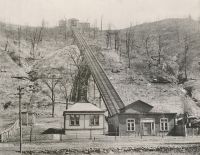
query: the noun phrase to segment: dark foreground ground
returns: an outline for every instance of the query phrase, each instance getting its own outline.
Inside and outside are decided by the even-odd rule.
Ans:
[[[23,144],[23,155],[60,155],[71,154],[75,155],[86,154],[109,154],[128,155],[132,154],[139,155],[157,155],[161,154],[168,155],[174,154],[183,155],[181,154],[188,155],[193,154],[197,155],[200,154],[200,137],[196,137],[143,137],[142,139],[138,137],[123,137],[115,139],[115,137],[106,138],[101,140],[77,139],[70,140],[63,142],[57,142],[51,143],[53,142],[39,143],[40,142],[29,144],[31,143],[27,143]],[[19,147],[19,143],[0,143],[0,155],[18,155]]]

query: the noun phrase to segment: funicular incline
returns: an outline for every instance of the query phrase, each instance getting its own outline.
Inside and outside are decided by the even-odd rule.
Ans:
[[[124,107],[124,104],[116,91],[108,78],[101,65],[94,54],[93,50],[91,48],[87,43],[80,32],[78,30],[74,29],[73,29],[73,33],[74,37],[77,42],[77,45],[83,54],[84,57],[90,70],[93,77],[98,88],[103,99],[107,109],[110,116],[112,116],[120,112],[118,110]]]

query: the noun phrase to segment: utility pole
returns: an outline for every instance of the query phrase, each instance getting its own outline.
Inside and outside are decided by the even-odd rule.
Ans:
[[[22,91],[24,88],[23,89],[20,85],[17,89],[19,92],[18,91],[19,99],[19,120],[20,134],[20,152],[22,155],[22,123],[21,110],[21,99],[23,94]]]

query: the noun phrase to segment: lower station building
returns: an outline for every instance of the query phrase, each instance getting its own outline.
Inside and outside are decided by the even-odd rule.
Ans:
[[[154,111],[154,107],[142,101],[139,100],[135,102],[126,106],[122,109],[120,109],[120,113],[114,115],[110,117],[108,117],[108,131],[110,135],[162,135],[173,135],[175,131],[176,120],[176,113],[165,113],[161,111],[159,112]]]

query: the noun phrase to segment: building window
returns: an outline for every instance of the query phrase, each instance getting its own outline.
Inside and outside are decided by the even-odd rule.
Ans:
[[[79,125],[80,115],[70,115],[70,125],[73,126],[79,126],[80,124]]]
[[[90,126],[99,126],[99,115],[90,115]]]
[[[168,118],[161,118],[160,121],[160,130],[163,131],[168,131]]]
[[[127,131],[135,131],[135,119],[127,119]]]

